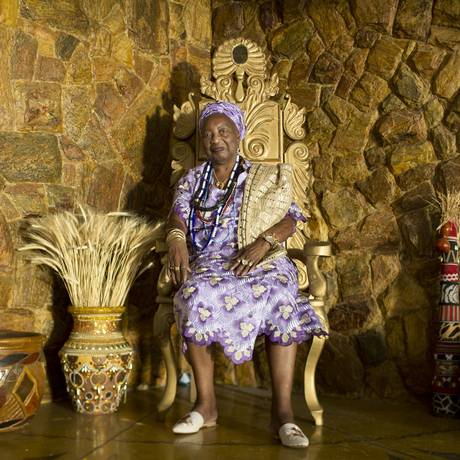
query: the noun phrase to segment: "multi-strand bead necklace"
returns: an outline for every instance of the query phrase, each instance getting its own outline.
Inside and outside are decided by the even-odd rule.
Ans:
[[[213,168],[211,162],[206,163],[199,182],[199,185],[193,196],[191,210],[188,221],[188,227],[194,247],[200,250],[204,250],[211,242],[215,238],[222,214],[230,202],[237,183],[237,179],[242,169],[239,155],[238,154],[234,165],[225,186],[223,196],[215,205],[207,207],[205,204],[209,194],[209,190],[213,175]],[[197,217],[205,223],[212,224],[211,230],[209,236],[202,247],[198,246],[196,239],[195,225]],[[211,213],[211,219],[205,219],[203,213]]]

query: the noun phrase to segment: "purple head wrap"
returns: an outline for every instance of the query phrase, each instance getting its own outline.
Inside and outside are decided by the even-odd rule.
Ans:
[[[236,127],[239,132],[240,139],[244,138],[246,131],[246,127],[244,121],[244,112],[240,109],[238,105],[228,102],[222,101],[218,101],[213,103],[208,104],[202,111],[199,118],[199,127],[201,131],[205,119],[214,114],[222,114],[226,116],[232,120]]]

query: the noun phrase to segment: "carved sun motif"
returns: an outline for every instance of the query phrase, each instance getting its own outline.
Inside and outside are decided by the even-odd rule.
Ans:
[[[226,42],[218,48],[213,58],[213,75],[216,79],[223,75],[230,75],[239,70],[243,71],[248,75],[258,75],[265,78],[266,58],[263,52],[256,43],[246,39],[234,39]],[[244,47],[246,50],[246,60],[238,59],[244,53]]]

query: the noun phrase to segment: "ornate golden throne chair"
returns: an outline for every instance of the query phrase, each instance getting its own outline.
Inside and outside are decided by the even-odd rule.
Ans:
[[[214,100],[224,100],[239,104],[245,112],[247,134],[240,146],[240,151],[245,158],[255,162],[276,163],[280,162],[291,163],[294,171],[294,198],[305,214],[309,216],[306,190],[311,186],[312,180],[309,167],[308,150],[302,139],[306,136],[303,126],[305,119],[305,109],[301,109],[292,103],[289,95],[276,99],[279,90],[277,73],[267,77],[267,63],[265,54],[255,43],[245,39],[234,39],[226,42],[217,49],[212,60],[212,79],[201,77],[201,94],[197,97],[191,92],[188,101],[174,108],[174,123],[173,138],[171,142],[172,170],[171,185],[175,184],[185,171],[204,160],[198,130],[198,116],[202,108]],[[301,222],[296,234],[287,241],[288,254],[297,264],[299,271],[299,286],[301,293],[309,297],[311,305],[327,327],[327,316],[324,310],[324,299],[326,292],[326,283],[318,267],[318,257],[332,255],[329,242],[307,241],[308,228]],[[159,341],[167,372],[166,386],[161,400],[158,405],[159,413],[167,410],[174,401],[176,392],[177,370],[170,330],[174,320],[172,297],[173,286],[167,276],[167,249],[164,239],[157,242],[156,249],[162,256],[162,268],[158,283],[158,308],[154,320],[154,335]],[[315,384],[315,370],[326,339],[314,337],[306,361],[304,375],[304,392],[307,405],[317,425],[323,425],[323,411],[317,399]],[[195,398],[196,390],[192,379],[191,400]]]

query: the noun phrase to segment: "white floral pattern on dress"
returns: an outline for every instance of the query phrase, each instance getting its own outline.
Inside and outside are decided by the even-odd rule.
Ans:
[[[251,323],[245,322],[240,322],[240,326],[241,334],[243,337],[247,337],[254,329],[255,326]]]
[[[233,308],[237,305],[239,301],[236,297],[230,296],[226,296],[224,297],[225,307],[227,311],[229,311],[233,310]]]
[[[290,305],[282,305],[279,307],[279,311],[282,318],[286,320],[289,319],[290,316],[293,311],[293,307]]]
[[[212,276],[209,282],[211,285],[212,286],[216,286],[224,278],[216,276]]]
[[[201,321],[205,322],[211,315],[211,313],[207,308],[203,307],[199,307],[198,310],[200,318]]]
[[[287,276],[283,274],[279,274],[277,275],[276,276],[276,277],[281,283],[286,284],[287,284],[289,280]]]
[[[192,286],[191,286],[184,289],[183,288],[182,295],[184,299],[189,299],[194,292],[196,291],[196,287]]]
[[[252,287],[253,295],[256,299],[260,297],[267,289],[265,286],[258,284],[253,284]]]
[[[285,255],[256,266],[247,275],[239,277],[229,270],[238,253],[237,227],[247,171],[240,175],[233,200],[224,212],[223,219],[226,228],[219,226],[215,237],[205,250],[198,252],[190,251],[190,265],[192,272],[189,278],[179,289],[173,299],[178,328],[184,339],[184,352],[189,341],[204,346],[218,341],[223,347],[225,353],[234,363],[241,363],[251,358],[257,336],[264,333],[271,341],[284,345],[309,339],[313,335],[323,336],[327,334],[307,298],[298,296],[297,271],[295,266]],[[186,223],[190,212],[190,201],[202,172],[202,165],[186,173],[179,181],[172,210]],[[197,242],[201,245],[209,233],[210,228],[197,218],[195,225]],[[211,186],[206,204],[212,206],[221,198],[223,191]],[[287,213],[296,220],[304,218],[294,203]],[[188,244],[191,248],[191,243],[188,235]]]

